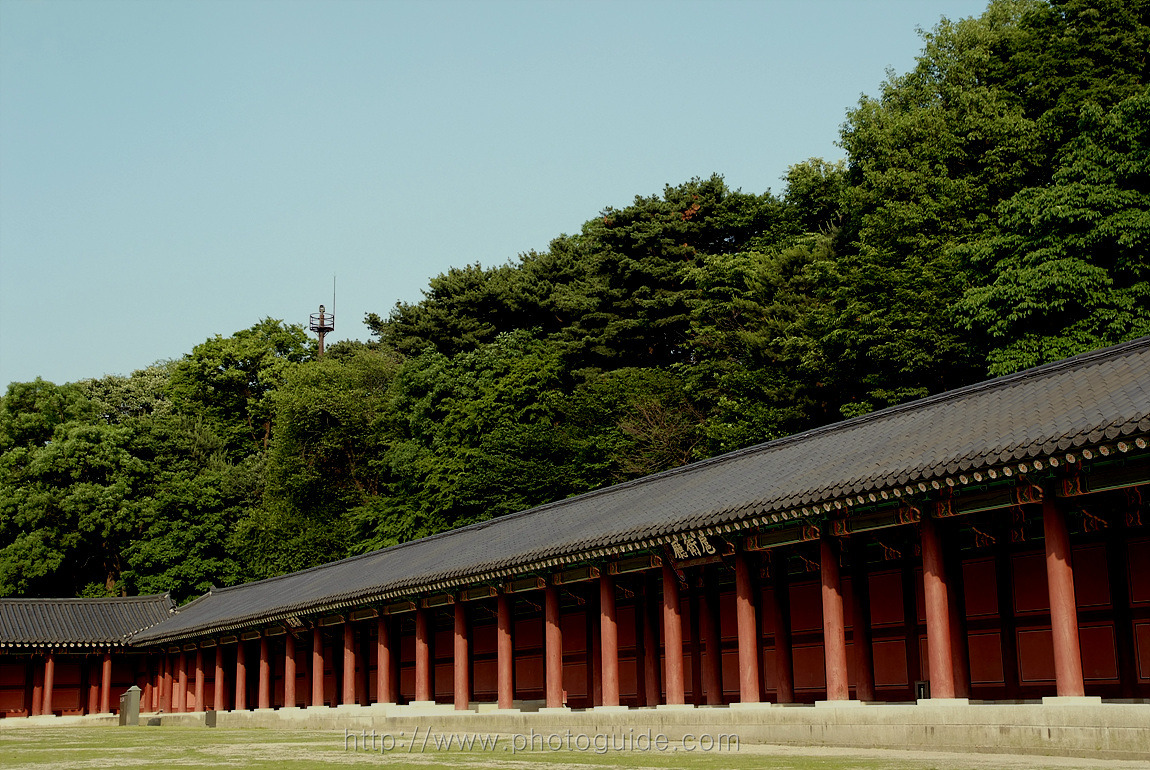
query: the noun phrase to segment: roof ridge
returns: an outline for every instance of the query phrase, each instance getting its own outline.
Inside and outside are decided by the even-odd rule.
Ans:
[[[833,433],[884,418],[890,415],[959,400],[973,394],[1004,387],[1014,381],[1019,380],[1037,379],[1067,368],[1076,368],[1092,359],[1107,360],[1120,357],[1131,351],[1150,346],[1150,335],[1115,345],[1078,354],[1074,356],[987,380],[982,381],[887,407],[852,418],[809,429],[805,431],[736,450],[635,480],[640,481],[691,468],[700,467],[736,456],[751,454],[797,443],[814,435]]]
[[[149,627],[170,616],[171,598],[167,593],[137,596],[73,597],[7,597],[0,600],[0,643],[4,646],[62,643],[71,646],[87,647],[125,644],[141,626]]]
[[[403,547],[463,529],[459,528],[396,544],[360,554],[356,554],[334,561],[326,562],[299,570],[294,571],[246,582],[237,583],[229,586],[216,587],[203,594],[194,601],[180,607],[177,611],[185,609],[198,601],[214,594],[219,594],[254,585],[268,584],[285,578],[309,573],[341,564],[349,563],[368,558],[386,551]]]
[[[492,522],[537,511],[572,501],[609,493],[617,489],[631,487],[725,462],[738,457],[769,451],[803,441],[813,436],[833,433],[858,426],[902,412],[957,400],[987,390],[1005,386],[1016,380],[1036,379],[1056,372],[1062,369],[1076,367],[1093,358],[1104,360],[1120,357],[1130,351],[1150,346],[1150,335],[1108,347],[1085,352],[1069,358],[1047,363],[1032,368],[894,405],[856,417],[812,428],[805,431],[753,445],[617,484],[593,490],[486,521]]]
[[[217,588],[213,587],[206,592],[201,594],[185,604],[180,606],[173,606],[171,611],[174,615],[193,606],[212,596],[215,591],[222,590]],[[240,585],[248,585],[246,584],[237,584]]]
[[[213,588],[193,601],[177,609],[177,613],[214,593],[221,593],[254,585],[269,584],[279,580],[365,559],[390,551],[398,550],[419,544],[440,539],[461,532],[481,529],[500,521],[535,511],[542,507],[574,499],[574,496],[557,501],[552,501],[530,509],[487,519],[451,529],[366,552],[349,556],[332,562],[327,562],[303,569],[248,582],[234,584],[230,586]]]
[[[47,597],[6,597],[0,598],[0,603],[49,603],[53,605],[58,605],[62,603],[74,603],[86,605],[94,603],[142,603],[146,601],[152,602],[167,598],[168,594],[159,594],[121,597],[63,597],[59,598]]]

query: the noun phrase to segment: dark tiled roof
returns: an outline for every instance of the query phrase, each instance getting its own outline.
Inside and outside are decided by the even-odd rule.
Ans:
[[[167,640],[310,612],[330,611],[355,603],[419,592],[426,593],[507,570],[518,570],[587,555],[606,547],[633,546],[661,536],[745,520],[766,513],[788,511],[873,490],[900,487],[1130,435],[1150,433],[1150,341],[1148,337],[692,464],[681,468],[353,558],[254,583],[215,590],[180,609],[168,622],[136,635],[134,642]]]
[[[137,597],[84,599],[0,599],[0,647],[91,646],[109,646],[126,644],[131,635],[169,618],[173,607],[170,597],[165,594]]]

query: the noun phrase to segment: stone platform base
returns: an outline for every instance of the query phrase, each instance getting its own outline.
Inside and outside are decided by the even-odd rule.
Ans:
[[[216,726],[223,729],[260,728],[412,734],[415,730],[462,734],[541,735],[574,733],[627,735],[650,732],[676,742],[686,735],[726,736],[740,745],[771,744],[967,752],[1009,753],[1141,760],[1150,756],[1150,702],[1073,702],[1061,699],[1055,703],[965,703],[925,700],[912,704],[862,704],[847,708],[804,706],[739,708],[719,707],[688,709],[663,708],[502,712],[481,707],[463,711],[432,704],[319,707],[217,712]],[[84,725],[114,727],[116,717],[100,715],[87,717],[34,717],[3,719],[3,728]],[[141,725],[158,719],[160,726],[203,726],[207,722],[205,713],[143,714]]]

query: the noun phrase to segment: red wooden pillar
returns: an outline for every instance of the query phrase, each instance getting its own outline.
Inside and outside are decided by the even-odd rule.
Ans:
[[[163,708],[165,712],[174,712],[176,683],[178,679],[177,663],[175,657],[169,652],[165,657],[165,669],[162,696]]]
[[[648,575],[645,583],[642,624],[643,632],[643,661],[644,667],[645,705],[655,707],[661,702],[662,696],[661,671],[659,648],[658,623],[655,618],[658,611],[655,600],[655,582],[652,575]]]
[[[144,692],[147,703],[147,710],[153,712],[158,711],[160,707],[161,671],[162,663],[160,657],[154,654],[148,656],[148,681],[145,687]]]
[[[588,594],[585,615],[585,622],[587,644],[586,659],[587,680],[589,684],[589,705],[593,707],[603,705],[602,680],[602,621],[597,590],[593,596]]]
[[[736,614],[738,633],[738,646],[740,702],[747,703],[760,703],[760,681],[759,664],[761,652],[751,576],[746,554],[741,552],[734,556],[736,595]]]
[[[176,711],[179,707],[179,658],[179,654],[168,656],[168,677],[164,685],[164,690],[166,690],[168,695],[168,711]]]
[[[497,597],[497,696],[499,709],[512,709],[514,702],[514,672],[511,601],[507,594],[500,593]]]
[[[310,706],[324,706],[324,672],[323,639],[321,628],[317,625],[313,628],[312,641],[311,674],[311,693]]]
[[[161,654],[155,654],[151,656],[151,689],[150,710],[154,712],[158,712],[162,709],[163,691],[163,679],[164,659],[165,655]]]
[[[194,659],[194,672],[195,676],[194,693],[194,704],[193,709],[196,713],[204,711],[204,670],[203,653],[202,648],[197,647]]]
[[[187,676],[183,674],[183,652],[172,655],[171,662],[170,709],[173,713],[182,713],[181,688],[181,676]]]
[[[150,710],[154,712],[159,711],[161,707],[162,691],[162,679],[163,659],[163,655],[151,655],[152,666]]]
[[[1060,697],[1083,697],[1084,687],[1076,603],[1069,537],[1064,512],[1053,499],[1046,499],[1043,503],[1043,516],[1048,586],[1050,604],[1056,683],[1056,694]]]
[[[44,662],[42,708],[42,715],[53,715],[54,672],[55,668],[55,664],[54,653],[50,651],[46,653]]]
[[[711,586],[713,575],[709,569],[705,568],[700,571],[699,621],[700,635],[706,654],[702,672],[702,682],[707,706],[721,705],[724,699],[721,671],[721,639],[717,609],[718,603]]]
[[[216,639],[215,660],[215,666],[213,686],[214,703],[213,704],[215,711],[223,711],[225,708],[225,687],[224,654],[222,642]]]
[[[355,640],[355,631],[349,616],[343,623],[343,670],[341,703],[345,705],[351,705],[356,703],[355,673],[357,660]]]
[[[237,643],[236,658],[235,691],[234,706],[235,711],[247,710],[246,698],[247,692],[247,673],[245,655],[245,644],[242,639]]]
[[[111,709],[112,664],[112,657],[110,652],[105,652],[102,657],[102,664],[100,694],[100,702],[99,709],[100,713],[110,713]]]
[[[158,710],[166,713],[171,711],[171,671],[170,654],[166,652],[160,654],[159,668],[157,676],[157,684]]]
[[[152,673],[152,679],[153,685],[152,689],[151,710],[155,712],[160,712],[164,710],[164,679],[166,668],[166,661],[167,655],[162,653],[153,656]]]
[[[181,650],[177,657],[177,676],[173,712],[180,713],[187,711],[188,673],[187,654]]]
[[[692,641],[689,647],[689,652],[691,679],[692,705],[700,706],[705,704],[705,695],[703,683],[703,648],[704,644],[700,622],[699,601],[699,593],[697,583],[693,588],[690,584],[693,573],[685,573],[687,578],[688,592],[685,623]]]
[[[144,673],[144,683],[141,695],[141,712],[148,712],[154,710],[152,705],[153,691],[153,684],[154,678],[151,673],[151,656],[146,656],[143,661]]]
[[[296,689],[297,681],[297,665],[294,633],[289,628],[285,636],[284,683],[284,707],[289,708],[294,708],[298,706]]]
[[[192,680],[194,674],[192,657],[186,651],[181,654],[181,672],[183,676],[183,683],[181,703],[184,712],[189,712],[193,709],[189,703],[194,692],[194,684]]]
[[[144,656],[144,690],[140,694],[140,711],[154,711],[153,700],[155,697],[155,662],[153,654]]]
[[[171,713],[171,701],[173,701],[173,689],[175,682],[176,664],[170,652],[163,656],[163,678],[161,683],[160,698],[160,710],[167,714]]]
[[[257,709],[271,709],[271,664],[270,641],[266,635],[261,635],[259,645],[258,691],[257,702]]]
[[[822,581],[822,599],[825,665],[826,669],[826,697],[829,701],[849,699],[849,685],[846,653],[844,612],[840,578],[838,544],[830,535],[824,534],[820,540],[820,569]]]
[[[470,703],[470,667],[469,644],[466,608],[462,601],[457,601],[454,605],[453,683],[453,701],[455,710],[467,710]]]
[[[415,701],[430,701],[434,699],[431,687],[431,675],[430,642],[428,625],[427,610],[423,607],[418,607],[415,616]]]
[[[620,705],[619,680],[618,632],[615,595],[615,581],[613,576],[604,572],[600,577],[600,630],[601,664],[600,668],[602,700],[604,706],[616,706]]]
[[[647,626],[644,620],[646,602],[638,596],[633,604],[633,627],[634,631],[633,644],[634,653],[635,689],[636,694],[635,707],[644,707],[648,705],[647,696],[648,688],[646,684],[646,675],[648,668],[646,659],[647,645],[645,637]]]
[[[874,679],[873,648],[870,624],[869,599],[869,581],[864,564],[860,561],[852,571],[852,647],[855,665],[855,683],[856,699],[864,701],[874,701]]]
[[[85,675],[83,681],[87,696],[84,713],[87,714],[99,713],[100,679],[97,673],[98,658],[86,656],[84,660]]]
[[[154,707],[154,711],[161,712],[167,711],[167,705],[165,687],[167,673],[168,655],[164,652],[160,652],[157,656],[155,667]]]
[[[925,611],[927,626],[927,643],[931,698],[954,699],[954,674],[949,602],[949,590],[941,546],[936,525],[933,519],[923,515],[920,524],[922,548]]]
[[[393,691],[395,682],[393,674],[393,654],[390,630],[390,619],[384,615],[377,619],[377,665],[376,680],[377,702],[384,703],[395,703],[397,698]]]
[[[43,680],[44,668],[43,664],[33,660],[32,665],[32,698],[30,715],[37,716],[43,714]]]
[[[563,650],[558,591],[554,585],[548,585],[545,589],[545,690],[546,708],[559,708],[563,706]]]
[[[359,669],[356,678],[357,701],[358,705],[367,706],[371,704],[370,635],[366,625],[361,625],[357,637],[356,652]]]
[[[949,624],[951,635],[952,663],[953,664],[955,696],[959,698],[969,698],[970,688],[969,651],[968,647],[961,565],[961,557],[952,557],[947,558],[949,568],[948,589]]]
[[[662,569],[664,643],[666,700],[666,704],[679,705],[685,704],[685,689],[681,608],[678,576],[670,564],[665,562]]]
[[[164,679],[166,671],[167,654],[161,652],[156,657],[154,667],[153,710],[158,712],[164,710]]]
[[[173,660],[171,691],[171,710],[175,713],[182,713],[186,704],[186,687],[187,681],[185,657],[182,651],[174,655]]]

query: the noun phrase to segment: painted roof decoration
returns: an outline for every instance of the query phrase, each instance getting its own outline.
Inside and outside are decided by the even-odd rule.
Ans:
[[[105,647],[125,645],[133,634],[168,619],[175,608],[168,594],[144,596],[84,599],[66,598],[62,599],[52,598],[0,599],[0,647]]]
[[[133,643],[157,643],[294,618],[498,580],[610,555],[657,547],[686,532],[748,531],[795,519],[819,520],[832,511],[847,510],[861,500],[908,498],[945,486],[961,488],[973,477],[1021,474],[1055,465],[1075,452],[1081,459],[1118,450],[1144,454],[1150,432],[1150,336],[916,401],[646,477],[440,534],[287,575],[212,591],[179,609],[169,620],[135,634]]]

